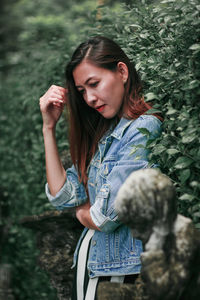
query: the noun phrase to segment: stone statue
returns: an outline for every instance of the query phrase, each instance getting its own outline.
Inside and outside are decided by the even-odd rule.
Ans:
[[[140,296],[131,298],[131,299],[166,300],[200,299],[200,233],[194,226],[191,220],[177,213],[177,206],[175,189],[170,179],[157,169],[146,169],[136,171],[131,174],[120,189],[116,199],[116,208],[123,223],[127,224],[131,229],[134,237],[141,239],[144,244],[144,251],[141,257],[142,263],[141,278],[143,282],[142,287],[140,285]]]

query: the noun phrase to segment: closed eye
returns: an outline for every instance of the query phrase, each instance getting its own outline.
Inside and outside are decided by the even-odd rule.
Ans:
[[[97,82],[92,82],[88,84],[91,88],[93,88],[97,87],[97,86],[99,82],[100,81],[95,81]],[[81,95],[84,95],[85,91],[85,89],[81,89],[79,88],[78,90]]]
[[[97,81],[89,84],[91,88],[92,87],[96,87],[97,86],[99,82]]]
[[[85,92],[85,90],[83,89],[79,89],[78,91],[82,96]]]

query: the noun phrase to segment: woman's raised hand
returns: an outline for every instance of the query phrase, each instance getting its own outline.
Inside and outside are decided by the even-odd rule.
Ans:
[[[53,85],[47,90],[47,91],[40,99],[40,109],[42,114],[43,122],[43,128],[46,128],[51,129],[55,128],[56,124],[60,117],[67,101],[67,90],[64,88],[59,86]]]

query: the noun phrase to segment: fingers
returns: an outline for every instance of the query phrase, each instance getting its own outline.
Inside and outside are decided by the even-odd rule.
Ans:
[[[54,97],[44,97],[40,98],[40,109],[42,112],[46,112],[53,106],[59,108],[64,108],[64,104],[65,104],[63,100],[59,100],[58,98]]]
[[[64,109],[64,103],[56,102],[52,102],[52,105],[62,110]]]
[[[65,103],[67,99],[66,94],[66,89],[62,87],[54,85],[52,85],[49,90],[48,90],[51,95],[56,98],[60,100],[63,100]]]
[[[49,105],[53,105],[59,108],[63,109],[64,107],[64,105],[67,101],[67,90],[64,88],[59,86],[53,85],[47,90],[47,91],[40,99],[40,108],[43,112],[44,111],[48,108]]]

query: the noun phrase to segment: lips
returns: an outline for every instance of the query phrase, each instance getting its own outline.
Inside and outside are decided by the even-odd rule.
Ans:
[[[105,104],[103,104],[103,105],[95,107],[95,109],[99,112],[103,111],[103,110],[105,106]]]

